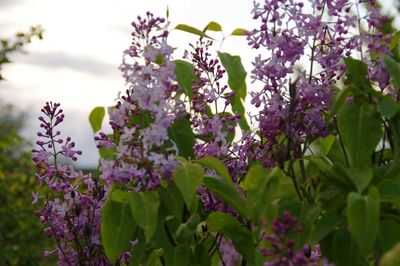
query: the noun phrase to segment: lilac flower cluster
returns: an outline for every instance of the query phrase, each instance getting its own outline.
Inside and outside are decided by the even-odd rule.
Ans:
[[[171,57],[173,50],[167,43],[168,31],[164,29],[164,18],[154,17],[149,11],[144,19],[139,16],[136,22],[131,23],[134,29],[132,34],[133,42],[129,49],[124,52],[123,62],[120,68],[129,87],[124,95],[120,97],[116,106],[109,111],[111,125],[114,131],[114,136],[120,136],[111,139],[103,133],[95,138],[99,148],[116,148],[116,158],[112,160],[102,160],[102,178],[110,183],[116,181],[126,183],[130,181],[137,190],[154,189],[158,187],[161,179],[169,179],[176,164],[174,157],[177,149],[168,137],[168,127],[178,118],[185,114],[185,107],[177,95],[179,88],[175,79],[174,70],[175,66]]]
[[[190,45],[192,49],[188,57],[194,65],[196,79],[194,81],[195,85],[192,89],[193,95],[191,119],[195,134],[200,140],[195,144],[194,151],[198,159],[207,156],[212,156],[217,158],[224,162],[234,182],[237,182],[246,172],[248,168],[247,160],[250,153],[249,151],[253,142],[250,133],[244,133],[243,137],[238,141],[234,141],[228,137],[234,134],[241,115],[229,113],[233,110],[231,101],[235,94],[227,85],[223,85],[222,81],[225,75],[225,71],[217,58],[213,58],[209,50],[213,43],[211,40],[205,40],[201,38],[195,45]],[[203,204],[205,211],[223,211],[231,214],[236,215],[233,209],[202,186],[199,190],[200,198]],[[216,174],[210,171],[207,174],[211,175]]]
[[[284,212],[282,216],[275,219],[271,227],[272,234],[270,234],[263,237],[269,243],[269,247],[262,247],[261,250],[262,254],[268,259],[264,264],[264,266],[313,266],[321,265],[321,253],[318,245],[312,248],[306,244],[299,250],[294,250],[295,242],[292,238],[294,233],[295,234],[302,231],[301,227],[297,226],[298,221],[290,212]],[[323,261],[323,265],[330,265],[324,258]]]
[[[58,103],[47,102],[41,111],[44,115],[39,118],[43,131],[37,134],[42,140],[37,141],[38,148],[32,150],[34,161],[39,170],[37,177],[40,184],[46,187],[39,192],[32,193],[34,199],[32,204],[43,203],[43,207],[35,212],[42,224],[46,225],[44,232],[50,237],[54,237],[56,244],[55,250],[45,252],[45,257],[57,252],[59,258],[58,265],[111,265],[104,253],[100,241],[101,206],[104,204],[107,187],[102,184],[99,179],[76,171],[72,166],[68,164],[68,160],[76,161],[78,155],[82,154],[80,150],[75,150],[75,144],[69,136],[65,140],[60,137],[61,133],[55,129],[64,119],[63,111]],[[60,160],[67,162],[65,165]]]
[[[266,0],[261,3],[255,2],[253,11],[254,19],[260,21],[260,26],[252,31],[248,36],[248,44],[255,49],[263,49],[262,53],[256,57],[253,63],[252,80],[261,82],[264,86],[261,90],[251,92],[253,105],[260,109],[255,118],[259,123],[259,128],[262,139],[258,156],[266,167],[278,166],[291,157],[298,158],[302,153],[301,148],[303,144],[327,133],[327,123],[323,117],[329,108],[333,85],[341,79],[346,69],[342,58],[352,56],[367,61],[371,57],[366,55],[364,50],[367,46],[370,53],[389,53],[388,46],[390,37],[377,32],[386,18],[380,15],[374,0],[322,0],[312,1],[282,0]],[[382,60],[379,56],[374,62],[368,62],[370,66],[370,76],[382,90],[389,85],[389,76],[383,66]],[[308,58],[310,67],[308,71],[302,70],[296,71],[296,64]],[[367,9],[361,16],[360,11],[362,5],[367,5]]]

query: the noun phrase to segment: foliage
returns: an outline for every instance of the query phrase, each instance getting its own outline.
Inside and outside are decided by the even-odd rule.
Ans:
[[[222,26],[212,21],[202,30],[181,23],[174,28],[201,37],[189,46],[182,59],[174,60],[174,48],[168,45],[168,22],[149,13],[133,22],[132,45],[125,51],[121,70],[129,88],[108,111],[113,134],[98,133],[95,138],[100,154],[100,180],[78,174],[70,167],[57,161],[58,155],[76,160],[79,154],[68,137],[66,143],[54,129],[64,118],[58,104],[47,103],[42,111],[47,117],[39,117],[45,132],[40,134],[34,160],[40,169],[39,179],[43,179],[51,196],[43,199],[49,211],[41,216],[49,224],[48,231],[57,241],[56,249],[61,264],[88,265],[94,260],[103,265],[273,265],[364,265],[396,263],[399,238],[400,205],[399,190],[400,151],[399,60],[399,34],[388,30],[390,21],[380,14],[375,1],[309,1],[307,6],[301,1],[285,1],[268,0],[254,3],[253,17],[258,25],[251,31],[236,29],[232,36],[246,36],[250,47],[261,52],[254,60],[250,76],[253,82],[260,85],[251,89],[246,80],[247,74],[239,56],[220,51],[214,52],[212,32],[222,32]],[[94,133],[102,128],[104,109],[96,107],[89,117]],[[247,118],[243,105],[249,91],[254,108]],[[310,60],[309,70],[295,70],[302,58]],[[75,214],[78,202],[88,202],[80,216]],[[101,224],[95,221],[102,205]]]
[[[24,115],[10,105],[1,104],[0,109],[0,186],[0,245],[2,249],[0,256],[0,265],[38,265],[46,262],[42,257],[43,247],[49,246],[51,241],[42,233],[42,227],[39,221],[32,214],[35,208],[32,205],[32,199],[30,191],[38,189],[37,183],[34,176],[34,166],[30,161],[30,153],[26,151],[29,145],[20,135],[20,131],[24,123]]]
[[[31,42],[34,37],[36,37],[41,40],[43,37],[43,29],[39,26],[32,26],[27,33],[20,32],[16,33],[14,39],[0,39],[0,45],[1,43],[0,52],[0,81],[4,79],[4,78],[1,74],[3,64],[7,64],[12,62],[10,58],[10,54],[17,52],[23,52],[22,47]]]

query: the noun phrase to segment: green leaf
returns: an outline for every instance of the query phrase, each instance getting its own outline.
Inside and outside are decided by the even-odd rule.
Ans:
[[[396,87],[399,88],[400,86],[400,66],[394,59],[387,55],[383,55],[385,56],[383,57],[385,65],[390,75],[391,76]]]
[[[214,157],[207,156],[200,159],[193,161],[211,169],[215,170],[217,174],[226,179],[228,182],[232,181],[232,179],[226,167],[221,161]]]
[[[321,137],[318,138],[310,144],[310,147],[312,151],[313,156],[326,157],[328,154],[335,140],[335,136],[331,135],[330,135],[326,137],[325,138]]]
[[[201,220],[200,216],[196,213],[190,217],[187,222],[180,225],[176,231],[175,235],[175,239],[178,244],[183,245],[190,245],[190,242],[196,232],[197,228],[197,226]]]
[[[260,216],[271,201],[272,201],[279,184],[280,170],[276,168],[272,169],[265,169],[260,165],[256,165],[251,167],[246,176],[244,181],[243,188],[245,189],[247,197],[246,202],[246,207],[251,215],[252,220],[256,223],[258,223]]]
[[[202,183],[204,175],[203,170],[201,166],[197,164],[185,163],[178,165],[175,169],[175,171],[173,176],[173,180],[178,188],[187,207],[190,208],[196,199],[197,190]]]
[[[173,216],[174,217],[179,221],[181,221],[182,217],[182,213],[184,205],[183,199],[180,194],[178,189],[177,189],[176,185],[172,184],[167,188],[161,187],[157,190],[159,190],[160,200],[163,205],[168,212],[168,214]]]
[[[102,208],[101,236],[102,244],[106,254],[112,263],[116,262],[121,253],[127,250],[130,250],[131,246],[130,242],[134,237],[136,229],[136,225],[134,220],[132,216],[130,207],[128,203],[122,203],[113,201],[109,198],[105,203]]]
[[[322,215],[321,219],[314,225],[311,231],[309,242],[310,245],[314,245],[318,244],[321,240],[333,231],[340,221],[340,219],[336,211],[330,210],[332,211],[328,211]]]
[[[347,169],[346,168],[347,175],[348,175],[350,179],[357,188],[358,192],[362,192],[370,183],[372,179],[373,175],[373,171],[372,166],[366,163],[359,165],[355,167],[351,167]]]
[[[220,59],[222,64],[226,70],[228,74],[228,84],[231,89],[236,92],[236,93],[241,99],[245,99],[247,92],[246,82],[245,81],[247,73],[244,68],[241,62],[241,58],[238,56],[233,56],[228,53],[218,52],[218,55]]]
[[[381,119],[379,113],[374,110],[373,106],[359,103],[352,103],[354,104],[349,104],[342,107],[338,114],[338,126],[345,146],[350,154],[353,165],[355,165],[369,161],[373,151],[374,151],[382,135]]]
[[[213,22],[208,23],[206,27],[204,28],[203,32],[206,32],[207,30],[212,31],[222,31],[222,28],[220,24],[216,22],[212,21]]]
[[[228,180],[221,177],[212,177],[206,176],[203,181],[203,183],[207,188],[221,199],[227,203],[244,216],[246,216],[246,212],[245,205],[244,201],[238,192],[238,191],[232,181],[228,181]]]
[[[384,179],[386,180],[384,180],[378,184],[378,189],[382,198],[389,199],[396,199],[394,198],[400,199],[400,181],[398,180]]]
[[[252,233],[248,229],[243,226],[234,218],[225,213],[219,212],[212,212],[208,217],[206,221],[208,231],[213,232],[220,232],[232,240],[236,250],[243,255],[250,265],[254,265],[255,259],[255,245],[253,239]]]
[[[396,266],[400,265],[400,242],[398,242],[391,250],[384,254],[381,261],[379,265],[382,266]]]
[[[398,111],[400,109],[398,104],[393,100],[391,96],[386,95],[382,95],[379,100],[378,110],[383,117],[390,118],[394,116]]]
[[[127,203],[129,196],[129,192],[117,189],[115,190],[113,190],[111,194],[111,200],[117,202],[123,203]]]
[[[174,265],[190,265],[189,262],[189,257],[191,253],[191,251],[190,246],[185,245],[181,245],[176,248],[175,247]]]
[[[179,152],[179,156],[181,156],[187,159],[194,159],[195,156],[193,151],[193,147],[195,143],[194,135],[192,130],[191,125],[186,117],[182,117],[174,122],[168,129],[168,134],[170,138],[174,141],[177,147]]]
[[[368,65],[365,63],[359,60],[354,59],[350,57],[344,59],[346,67],[347,73],[347,77],[346,84],[353,84],[357,87],[364,90],[369,90],[371,87],[369,82],[367,78],[368,76]]]
[[[238,114],[242,117],[238,120],[238,123],[241,129],[247,131],[251,130],[246,119],[245,114],[245,109],[243,105],[242,101],[240,97],[235,96],[231,98],[232,111],[237,114]]]
[[[237,28],[233,30],[231,34],[233,36],[247,36],[248,32],[248,31],[242,28]]]
[[[372,186],[367,196],[363,196],[357,193],[352,192],[348,195],[347,206],[347,212],[349,228],[351,234],[362,251],[366,254],[370,251],[374,243],[379,230],[379,216],[380,202],[378,190]]]
[[[89,116],[89,121],[91,125],[93,132],[95,133],[101,129],[102,122],[105,114],[105,108],[103,107],[95,107],[91,112]]]
[[[175,29],[176,29],[186,32],[203,37],[211,39],[214,39],[210,37],[202,31],[191,26],[184,24],[180,24],[175,27]]]
[[[190,102],[192,100],[194,95],[192,91],[192,87],[194,86],[194,82],[193,82],[196,78],[193,65],[191,63],[181,60],[176,60],[174,61],[175,65],[175,71],[176,79],[179,84],[189,98]]]
[[[333,263],[338,266],[349,266],[362,265],[362,256],[360,251],[350,234],[347,230],[342,229],[335,232],[333,236],[331,247],[332,257],[330,258]]]
[[[157,226],[157,218],[160,201],[157,191],[148,191],[144,192],[130,192],[129,199],[131,210],[133,217],[138,225],[143,229],[147,241],[148,243],[155,231]]]
[[[380,227],[380,231],[378,237],[378,247],[380,251],[381,254],[388,251],[398,242],[399,242],[400,230],[400,225],[399,223],[394,221],[395,220],[385,220],[381,222]]]
[[[150,255],[147,261],[146,266],[162,266],[163,264],[160,259],[163,255],[164,254],[164,250],[161,248],[157,249],[154,249]]]

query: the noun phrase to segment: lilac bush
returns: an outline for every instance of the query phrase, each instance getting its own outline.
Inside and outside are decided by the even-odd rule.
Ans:
[[[248,116],[253,122],[250,129],[243,103],[247,95],[246,72],[239,57],[218,51],[214,55],[210,31],[222,31],[221,25],[212,21],[202,31],[181,23],[174,28],[200,36],[199,40],[189,46],[182,59],[174,59],[174,48],[168,44],[170,22],[149,13],[133,22],[132,45],[124,52],[121,70],[128,88],[118,98],[116,105],[108,109],[112,134],[97,132],[95,139],[101,158],[99,164],[101,172],[99,179],[77,171],[71,166],[60,162],[59,157],[75,161],[80,153],[70,138],[63,140],[54,128],[65,119],[59,104],[47,103],[42,111],[46,117],[39,117],[44,132],[40,133],[33,159],[39,169],[38,180],[46,186],[45,193],[34,193],[34,201],[45,202],[37,214],[46,226],[45,233],[58,241],[53,252],[58,252],[60,265],[113,264],[156,265],[360,265],[375,262],[394,245],[396,241],[386,236],[398,233],[398,198],[391,188],[398,188],[400,117],[397,93],[400,83],[398,75],[400,56],[397,45],[400,36],[389,29],[390,19],[379,14],[379,6],[375,1],[325,0],[318,1],[267,0],[254,2],[253,17],[258,26],[250,31],[235,29],[231,35],[245,36],[250,47],[261,52],[253,61],[251,99],[255,111]],[[90,121],[95,132],[101,127],[103,116],[93,111]]]

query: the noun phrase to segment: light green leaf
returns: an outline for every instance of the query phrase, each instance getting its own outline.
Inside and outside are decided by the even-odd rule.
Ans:
[[[211,39],[214,39],[210,37],[202,31],[191,26],[184,24],[180,24],[175,27],[175,29],[176,29],[186,32],[203,37]]]
[[[232,180],[228,171],[226,167],[221,161],[214,157],[207,156],[200,159],[193,161],[211,169],[215,170],[217,174],[226,179],[228,182]]]
[[[174,182],[178,188],[187,207],[190,208],[195,200],[197,201],[196,197],[197,191],[203,180],[204,174],[203,170],[201,166],[197,164],[185,163],[177,166],[174,173],[173,178]]]
[[[162,266],[163,264],[160,259],[164,254],[164,250],[161,248],[157,249],[154,249],[150,255],[147,261],[146,266]]]
[[[122,203],[113,201],[109,198],[105,203],[102,208],[101,237],[102,244],[104,248],[106,254],[112,263],[115,263],[119,257],[121,253],[127,250],[130,250],[131,246],[130,240],[134,240],[135,231],[137,226],[132,216],[130,207],[128,203]]]
[[[228,53],[218,52],[218,55],[220,59],[222,64],[226,70],[228,74],[228,84],[231,89],[236,92],[236,93],[241,99],[245,99],[247,92],[246,81],[245,81],[247,74],[241,62],[241,58],[238,56],[233,56]]]
[[[181,60],[176,60],[174,61],[175,65],[175,71],[176,79],[182,89],[183,89],[184,93],[188,96],[190,101],[192,100],[194,95],[192,91],[192,87],[194,86],[194,82],[193,82],[196,78],[193,65],[191,63]]]
[[[244,201],[238,192],[238,191],[232,181],[228,181],[228,180],[221,177],[214,177],[206,176],[203,181],[203,183],[207,188],[221,199],[227,203],[244,216],[246,216],[246,212],[245,205]]]
[[[95,133],[101,129],[102,122],[105,114],[105,108],[103,107],[95,107],[91,112],[89,116],[89,121],[91,125],[93,132]]]
[[[213,232],[220,232],[232,240],[236,250],[243,255],[250,265],[254,265],[256,255],[255,254],[255,246],[252,234],[248,229],[243,226],[234,218],[225,213],[219,212],[212,212],[208,217],[206,221],[208,231]]]
[[[351,234],[362,251],[366,254],[370,251],[375,241],[377,235],[379,231],[379,216],[380,202],[378,190],[372,186],[367,196],[363,196],[357,193],[352,192],[348,195],[347,206],[347,212],[349,228]]]
[[[233,36],[247,36],[248,32],[248,31],[242,28],[237,28],[233,30],[231,34]]]
[[[252,220],[256,223],[258,223],[260,216],[268,206],[268,204],[272,201],[275,194],[279,185],[280,170],[276,168],[272,169],[264,169],[261,165],[257,165],[250,168],[244,180],[243,188],[245,189],[247,197],[246,202],[246,207],[251,215]]]
[[[216,22],[212,21],[213,22],[208,23],[206,27],[204,28],[203,32],[206,32],[207,30],[212,31],[222,31],[222,28],[220,24]]]
[[[130,192],[129,199],[131,210],[133,217],[138,225],[144,230],[145,237],[147,242],[149,242],[155,231],[157,226],[157,222],[158,210],[160,202],[158,192],[156,191],[147,191],[145,192]]]

